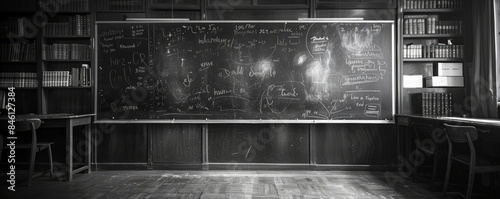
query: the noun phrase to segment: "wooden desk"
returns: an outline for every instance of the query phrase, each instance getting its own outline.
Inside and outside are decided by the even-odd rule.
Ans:
[[[495,153],[500,149],[500,120],[496,119],[462,118],[464,117],[446,117],[430,116],[412,115],[398,114],[400,115],[395,115],[396,123],[398,127],[399,145],[398,151],[399,155],[406,158],[411,151],[413,150],[411,146],[412,141],[411,141],[413,133],[404,133],[406,129],[410,126],[410,122],[413,120],[422,120],[429,123],[434,124],[440,128],[445,123],[460,125],[464,125],[475,126],[480,134],[480,138],[479,143],[477,149],[476,149],[478,153],[482,153],[492,157],[500,158],[500,154]]]
[[[400,115],[396,115],[396,123],[399,125],[409,125],[408,120],[412,118],[421,119],[426,119],[441,122],[458,123],[468,125],[479,126],[500,127],[500,120],[498,119],[485,119],[475,118],[453,117],[449,117],[431,116],[411,115],[407,115],[401,114]]]
[[[16,115],[16,119],[31,118],[39,118],[44,122],[39,128],[66,128],[66,134],[66,166],[65,170],[66,181],[72,181],[74,174],[84,171],[91,172],[91,130],[92,118],[96,114],[82,114],[78,115],[70,114],[30,114],[26,115]],[[85,126],[85,133],[87,148],[85,162],[85,166],[75,169],[73,169],[73,145],[74,147],[73,138],[74,133],[73,128],[77,126]],[[6,117],[1,117],[0,119],[6,119]]]

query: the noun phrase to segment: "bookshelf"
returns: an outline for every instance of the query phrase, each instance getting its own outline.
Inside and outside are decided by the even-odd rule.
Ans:
[[[21,0],[19,1],[8,1],[0,9],[0,88],[4,93],[8,93],[8,88],[15,87],[16,110],[16,114],[29,113],[34,113],[38,112],[38,68],[36,48],[40,43],[37,35],[27,30],[27,26],[32,23],[30,20],[36,11],[35,7],[37,3],[33,0]]]
[[[445,116],[454,115],[453,106],[462,102],[465,97],[464,76],[467,55],[466,48],[466,29],[464,8],[467,7],[467,0],[401,0],[399,4],[400,8],[400,50],[399,88],[400,92],[399,107],[399,113],[408,114],[441,115]],[[456,73],[449,73],[450,69]]]
[[[37,25],[33,20],[36,13],[48,11],[43,5],[54,2],[50,0],[20,0],[19,4],[27,8],[13,8],[14,11],[18,10],[22,12],[0,12],[0,90],[6,90],[10,87],[15,87],[16,95],[16,114],[37,113],[41,114],[56,113],[71,113],[80,114],[93,112],[93,99],[92,72],[93,68],[92,51],[94,12],[92,5],[94,1],[88,0],[71,0],[60,2],[50,8],[57,10],[48,17],[46,23]]]
[[[41,34],[41,71],[39,74],[41,77],[40,89],[41,105],[40,110],[42,114],[57,113],[73,113],[77,114],[92,113],[92,88],[91,84],[92,56],[92,49],[93,27],[94,21],[91,9],[90,0],[72,0],[60,7],[60,12],[55,16],[49,19]]]

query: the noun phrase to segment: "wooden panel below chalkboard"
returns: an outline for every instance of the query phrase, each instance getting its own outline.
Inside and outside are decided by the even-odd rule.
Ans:
[[[103,120],[165,119],[198,120],[212,119],[221,120],[373,120],[392,120],[394,109],[394,65],[394,21],[346,21],[342,22],[282,21],[187,21],[183,22],[110,22],[97,24],[98,45],[97,98],[97,119]]]
[[[347,164],[370,165],[397,165],[396,157],[398,153],[397,138],[397,131],[394,125],[354,125],[332,124],[319,124],[314,127],[316,134],[316,141],[315,146],[317,155],[316,160],[316,164]]]
[[[309,161],[309,125],[303,124],[298,125],[286,124],[265,124],[253,125],[249,124],[243,125],[234,125],[210,125],[208,137],[208,156],[210,163],[290,163],[307,164]]]
[[[156,124],[158,125],[148,125],[148,132],[150,133],[152,146],[151,145],[152,161],[154,164],[159,163],[178,163],[201,164],[201,148],[202,146],[201,141],[202,125],[180,124],[166,124],[162,125]]]

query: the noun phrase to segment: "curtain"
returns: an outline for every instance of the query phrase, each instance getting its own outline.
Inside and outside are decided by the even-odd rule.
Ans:
[[[470,90],[471,94],[468,99],[472,116],[479,118],[497,118],[498,116],[497,107],[496,74],[495,27],[494,18],[495,16],[493,0],[474,0],[472,3],[472,36],[473,34],[472,47],[473,56],[472,63],[472,72],[469,77],[470,81]]]

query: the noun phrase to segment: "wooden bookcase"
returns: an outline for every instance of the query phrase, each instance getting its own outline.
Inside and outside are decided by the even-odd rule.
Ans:
[[[16,91],[16,114],[37,113],[41,114],[56,113],[69,113],[80,114],[93,112],[93,79],[92,75],[93,65],[93,51],[92,47],[94,30],[94,18],[92,6],[93,0],[72,0],[56,4],[57,12],[51,13],[42,5],[55,2],[48,0],[23,0],[23,4],[33,4],[33,10],[23,12],[17,15],[10,13],[3,14],[0,20],[2,51],[0,58],[0,83],[4,83],[0,88],[5,91],[8,86],[14,86]],[[37,21],[36,17],[42,14],[47,15],[43,24]],[[9,35],[16,35],[17,40],[9,39]],[[82,65],[88,69],[83,70]],[[3,78],[7,76],[13,78]]]
[[[36,49],[40,42],[35,31],[26,31],[26,26],[36,11],[36,5],[34,0],[21,0],[19,1],[9,1],[3,2],[0,11],[0,90],[7,94],[9,87],[15,86],[15,108],[16,113],[38,112],[38,94],[37,77],[38,69],[37,64],[38,56]]]
[[[451,93],[452,97],[449,107],[452,115],[458,114],[453,109],[453,107],[462,103],[465,97],[465,86],[432,86],[426,84],[426,78],[432,76],[437,76],[437,65],[440,63],[461,63],[463,72],[462,76],[464,85],[467,84],[466,72],[467,49],[467,23],[466,12],[467,0],[401,0],[399,3],[400,17],[400,26],[399,33],[400,37],[399,86],[399,113],[404,114],[422,114],[422,112],[417,110],[414,106],[419,103],[412,96],[419,93]],[[422,86],[408,85],[404,83],[415,83],[419,81],[409,81],[412,77],[418,79],[418,75],[422,76]],[[438,115],[450,115],[444,113]],[[440,105],[449,104],[447,102]],[[440,103],[438,99],[436,103]]]

